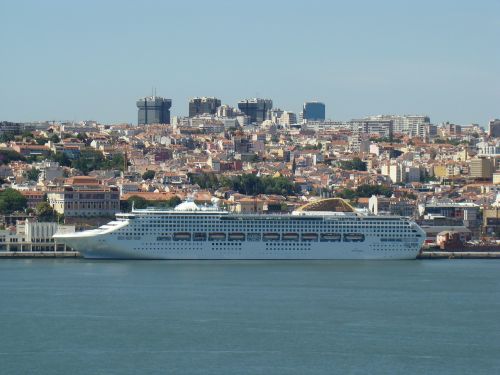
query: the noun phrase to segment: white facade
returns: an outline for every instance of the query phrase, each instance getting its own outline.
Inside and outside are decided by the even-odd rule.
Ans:
[[[12,232],[7,230],[0,230],[0,251],[17,251],[21,252],[44,251],[67,251],[65,244],[58,244],[53,238],[54,234],[59,233],[69,235],[75,233],[75,226],[69,225],[63,225],[53,222],[34,222],[27,220],[25,221],[19,221],[16,226],[16,231]]]

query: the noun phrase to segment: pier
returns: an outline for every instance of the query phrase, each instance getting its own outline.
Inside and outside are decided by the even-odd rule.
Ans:
[[[26,259],[35,258],[80,258],[81,256],[79,252],[75,251],[57,251],[59,252],[51,251],[41,251],[35,252],[25,251],[21,252],[5,251],[0,251],[0,259],[21,258],[28,258]]]
[[[471,251],[456,251],[452,252],[448,251],[422,251],[417,257],[417,259],[500,259],[500,252],[497,251],[493,252],[483,251],[485,252]]]

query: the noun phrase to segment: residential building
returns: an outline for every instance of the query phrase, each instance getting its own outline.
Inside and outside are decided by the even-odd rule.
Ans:
[[[470,177],[480,179],[492,179],[494,170],[492,160],[487,158],[476,158],[470,160],[470,168],[469,173]]]
[[[120,194],[118,188],[114,186],[105,186],[99,183],[95,178],[86,176],[76,176],[66,180],[63,188],[47,192],[47,196],[49,203],[55,211],[67,217],[111,216],[120,211]]]
[[[292,112],[284,111],[281,116],[279,121],[281,125],[285,126],[289,126],[297,123],[297,118],[296,114]]]

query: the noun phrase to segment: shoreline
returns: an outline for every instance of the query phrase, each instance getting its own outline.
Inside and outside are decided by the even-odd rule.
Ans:
[[[82,258],[79,252],[75,251],[56,252],[52,251],[43,251],[39,252],[0,252],[0,259],[5,259],[22,258],[26,259],[43,258]]]
[[[485,259],[500,259],[500,252],[463,252],[427,251],[422,251],[415,259]],[[0,252],[0,259],[36,259],[43,258],[41,259],[52,258],[83,258],[77,251],[55,252],[46,252]]]
[[[417,259],[500,259],[500,252],[497,251],[493,252],[483,251],[485,252],[469,251],[422,251],[417,257]]]

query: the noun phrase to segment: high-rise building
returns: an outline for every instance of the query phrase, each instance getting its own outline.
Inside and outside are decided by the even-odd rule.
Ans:
[[[495,119],[490,121],[489,122],[489,136],[492,137],[500,137],[500,121],[499,119]]]
[[[198,97],[192,98],[189,102],[189,117],[194,117],[198,115],[209,114],[216,114],[217,108],[221,106],[221,100],[214,97]]]
[[[310,121],[324,121],[325,119],[325,104],[320,102],[305,102],[303,106],[302,117],[303,120]]]
[[[147,124],[170,124],[170,109],[172,104],[172,100],[156,96],[150,96],[148,97],[142,98],[137,101],[138,113],[138,125]]]
[[[264,99],[254,98],[252,99],[248,99],[242,100],[238,102],[238,107],[240,111],[249,116],[251,123],[262,123],[267,117],[267,112],[272,109],[273,103],[271,99]]]

